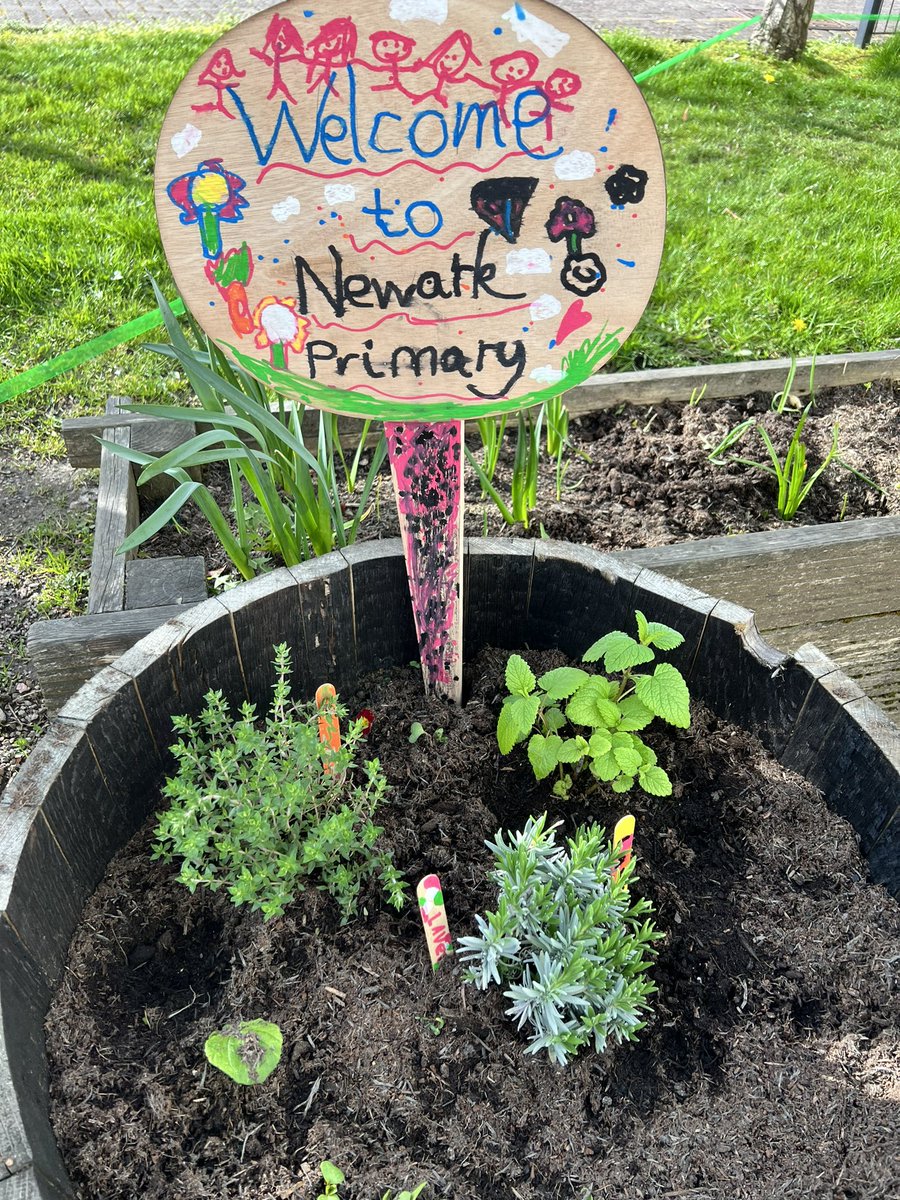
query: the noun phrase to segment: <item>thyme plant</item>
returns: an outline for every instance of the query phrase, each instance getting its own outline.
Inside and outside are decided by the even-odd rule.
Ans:
[[[649,621],[637,610],[637,639],[622,631],[612,631],[594,642],[583,655],[583,663],[603,662],[612,679],[574,667],[559,667],[537,678],[520,655],[511,655],[506,666],[506,685],[510,693],[503,702],[497,729],[498,746],[503,755],[528,737],[528,757],[537,780],[559,771],[552,792],[565,799],[574,783],[568,767],[578,770],[586,763],[595,778],[611,784],[613,792],[627,792],[637,783],[648,795],[669,796],[673,787],[667,774],[657,763],[656,754],[637,734],[657,717],[677,727],[687,728],[690,723],[689,693],[682,674],[669,663],[658,663],[651,673],[636,673],[637,666],[649,666],[656,657],[655,650],[673,650],[683,642],[683,635],[662,623]],[[584,731],[565,736],[569,726],[580,726]]]
[[[382,829],[372,821],[388,785],[377,758],[356,764],[355,754],[364,735],[364,721],[351,723],[337,752],[320,741],[316,705],[290,699],[291,656],[286,644],[275,646],[276,681],[268,714],[258,721],[254,705],[244,703],[236,720],[221,691],[209,691],[200,717],[176,716],[172,723],[181,737],[171,749],[178,763],[178,774],[167,779],[162,792],[172,803],[159,820],[153,854],[164,861],[182,860],[178,878],[192,892],[199,886],[226,889],[234,904],[248,903],[267,920],[280,915],[312,878],[338,902],[343,923],[356,913],[359,889],[368,878],[378,873],[390,904],[401,909],[406,886],[387,852],[375,848]],[[335,711],[344,718],[347,711],[338,704]]]
[[[585,1044],[602,1054],[610,1041],[635,1040],[649,1007],[647,999],[656,990],[646,973],[656,953],[652,943],[662,936],[646,916],[653,910],[648,899],[632,900],[628,885],[633,873],[633,862],[613,878],[622,857],[597,825],[579,827],[564,847],[556,845],[556,825],[547,828],[545,813],[505,840],[501,830],[490,847],[496,863],[489,876],[498,888],[497,910],[475,918],[481,934],[458,938],[459,956],[468,966],[467,980],[485,991],[491,984],[508,985],[503,994],[513,1002],[506,1013],[530,1031],[527,1054],[546,1050],[552,1060],[562,1066]]]

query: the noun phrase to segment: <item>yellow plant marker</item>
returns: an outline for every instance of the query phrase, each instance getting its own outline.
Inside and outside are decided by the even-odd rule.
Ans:
[[[633,838],[635,827],[635,819],[633,815],[627,814],[616,823],[613,834],[613,847],[621,846],[622,860],[612,873],[612,878],[614,882],[631,861]]]
[[[440,878],[433,873],[424,877],[417,886],[417,896],[433,970],[436,970],[441,960],[446,953],[451,943]]]
[[[336,753],[340,750],[341,743],[339,721],[334,708],[334,703],[336,699],[336,689],[329,683],[325,683],[318,688],[315,695],[315,701],[318,712],[318,729],[320,741]],[[332,773],[333,763],[325,763],[325,773]]]

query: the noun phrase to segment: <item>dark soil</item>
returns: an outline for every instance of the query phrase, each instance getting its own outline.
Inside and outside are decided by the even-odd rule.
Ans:
[[[730,401],[710,401],[694,405],[624,406],[571,422],[573,449],[558,500],[553,464],[544,460],[529,534],[590,545],[609,552],[717,536],[783,528],[775,507],[776,485],[772,476],[740,464],[717,466],[707,460],[731,428],[750,416],[759,415],[780,456],[784,457],[805,398],[794,397],[783,414],[771,412],[771,395],[757,395]],[[821,391],[804,429],[811,475],[829,451],[834,425],[838,424],[840,459],[879,485],[874,489],[836,462],[819,478],[791,525],[816,524],[900,512],[900,382]],[[212,571],[227,576],[232,569],[198,510],[190,506],[179,515],[178,528],[167,527],[145,546],[148,554],[204,554]],[[465,526],[467,535],[523,535],[522,527],[507,528],[492,502],[483,499],[475,472],[466,467]],[[362,538],[398,536],[392,486],[386,470],[369,515],[360,526]],[[508,435],[501,452],[496,480],[500,494],[508,498],[515,441]],[[207,481],[225,512],[232,502],[226,472],[209,471]],[[768,462],[760,435],[748,434],[734,452],[745,458]],[[473,424],[468,443],[480,461],[481,454]]]
[[[504,997],[466,987],[452,958],[432,975],[415,906],[396,916],[372,890],[360,921],[341,928],[333,901],[315,891],[305,893],[283,918],[266,923],[216,894],[190,894],[149,857],[150,824],[118,855],[88,906],[47,1024],[54,1125],[81,1200],[311,1200],[319,1193],[318,1163],[328,1157],[347,1174],[341,1200],[378,1200],[384,1192],[428,1180],[427,1197],[508,1200],[692,1197],[699,1200],[769,1200],[773,1197],[878,1200],[900,1193],[898,907],[880,888],[868,885],[852,833],[810,786],[775,763],[752,737],[696,708],[691,730],[647,733],[677,788],[669,800],[578,792],[563,808],[531,774],[523,750],[500,759],[494,737],[506,655],[487,651],[467,669],[467,704],[459,709],[423,697],[418,670],[376,677],[347,701],[377,713],[372,744],[394,789],[383,815],[384,838],[411,884],[432,869],[441,874],[453,934],[473,932],[473,914],[493,904],[484,839],[546,809],[567,825],[597,820],[609,828],[627,804],[637,817],[638,893],[651,897],[665,938],[653,973],[659,988],[654,1015],[640,1042],[598,1056],[585,1052],[566,1070],[523,1052],[525,1041],[503,1014]],[[285,1036],[285,1057],[267,1084],[242,1089],[204,1063],[203,1040],[216,1027],[257,1016],[278,1022]],[[413,720],[428,731],[414,745],[407,741]],[[562,659],[528,656],[542,670]]]

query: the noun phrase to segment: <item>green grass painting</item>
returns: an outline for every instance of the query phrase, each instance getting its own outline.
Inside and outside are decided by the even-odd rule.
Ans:
[[[894,85],[897,58],[817,42],[797,65],[773,63],[738,42],[726,42],[646,81],[642,90],[656,120],[667,166],[669,231],[659,281],[644,318],[610,365],[615,369],[891,348],[900,344],[900,298],[896,268],[900,231],[900,92]],[[169,99],[189,66],[221,30],[148,28],[136,31],[73,30],[5,33],[0,49],[0,157],[5,187],[0,219],[0,382],[154,308],[150,275],[173,297],[153,213],[152,176],[156,137]],[[54,424],[60,415],[101,410],[110,393],[150,402],[184,396],[184,382],[166,363],[132,343],[0,406],[0,444],[50,455],[61,452]],[[675,44],[616,33],[609,42],[635,74],[679,51]]]

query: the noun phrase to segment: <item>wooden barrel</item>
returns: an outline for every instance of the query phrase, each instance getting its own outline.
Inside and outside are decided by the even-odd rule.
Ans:
[[[297,693],[310,695],[325,678],[342,690],[373,669],[408,663],[417,652],[400,541],[365,543],[293,569],[275,571],[198,606],[150,634],[79,690],[60,711],[0,802],[0,1200],[56,1200],[73,1195],[48,1121],[43,1022],[83,905],[112,856],[142,824],[158,801],[160,780],[170,764],[171,714],[198,711],[209,688],[221,688],[234,703],[249,699],[265,709],[273,685],[272,645],[285,640],[292,649]],[[635,608],[682,631],[686,641],[669,658],[687,677],[692,695],[722,717],[756,733],[781,762],[805,775],[855,827],[874,879],[900,895],[900,730],[813,645],[786,657],[760,639],[750,611],[579,546],[518,540],[472,539],[467,544],[465,568],[465,655],[470,659],[486,644],[512,649],[557,647],[576,658],[603,631],[632,627]]]

